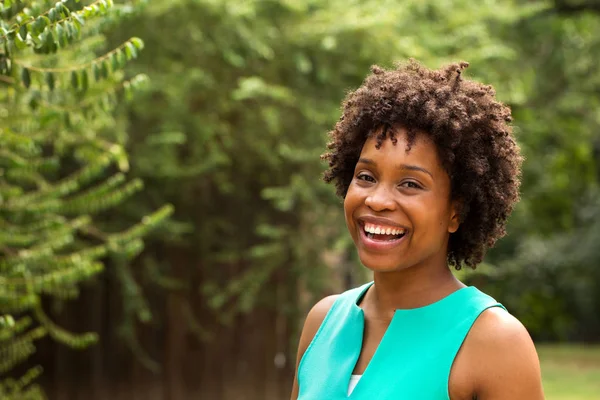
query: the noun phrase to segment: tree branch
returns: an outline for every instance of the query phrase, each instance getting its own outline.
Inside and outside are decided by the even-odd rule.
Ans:
[[[14,84],[14,80],[10,77],[4,75],[0,75],[0,81],[3,82],[10,84]]]

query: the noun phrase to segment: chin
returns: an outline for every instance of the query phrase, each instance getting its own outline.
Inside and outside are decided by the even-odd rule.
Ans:
[[[374,272],[393,272],[405,269],[404,265],[396,260],[393,260],[388,257],[384,256],[376,256],[364,254],[359,253],[359,257],[361,262],[363,266],[370,270]]]

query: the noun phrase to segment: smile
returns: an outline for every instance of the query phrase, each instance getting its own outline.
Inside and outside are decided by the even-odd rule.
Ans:
[[[403,238],[406,236],[407,230],[403,228],[382,225],[365,222],[363,223],[359,223],[360,231],[360,240],[366,249],[377,251],[387,250],[397,246],[403,242]]]

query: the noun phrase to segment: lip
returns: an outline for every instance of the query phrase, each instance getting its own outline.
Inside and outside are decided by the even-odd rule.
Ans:
[[[370,216],[359,217],[357,226],[359,230],[359,238],[365,249],[372,251],[386,251],[401,245],[405,240],[409,233],[409,229],[390,220],[385,218]],[[391,241],[380,241],[369,238],[364,231],[364,223],[369,223],[393,227],[403,229],[405,230],[405,234],[399,239]]]

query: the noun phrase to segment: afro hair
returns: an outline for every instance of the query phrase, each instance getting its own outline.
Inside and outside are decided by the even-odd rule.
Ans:
[[[519,198],[519,193],[522,159],[519,148],[512,134],[510,108],[495,99],[494,88],[462,78],[462,73],[469,63],[463,62],[448,65],[438,70],[431,70],[412,60],[389,71],[374,65],[370,74],[358,89],[348,94],[342,104],[342,115],[329,135],[328,151],[321,156],[330,164],[323,177],[326,182],[334,182],[338,196],[344,197],[353,178],[354,169],[366,139],[376,134],[378,146],[388,137],[396,144],[393,127],[402,125],[408,132],[408,151],[418,132],[428,135],[436,145],[442,165],[450,177],[452,200],[457,200],[460,205],[460,228],[449,238],[448,263],[457,269],[464,265],[474,268],[482,261],[487,249],[493,246],[497,240],[506,234],[506,221]]]

